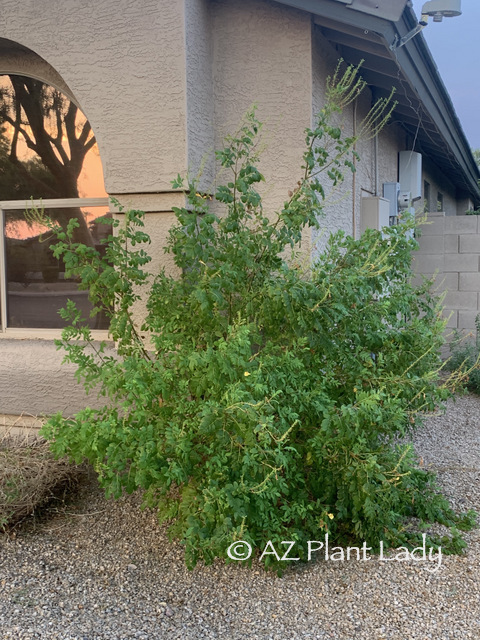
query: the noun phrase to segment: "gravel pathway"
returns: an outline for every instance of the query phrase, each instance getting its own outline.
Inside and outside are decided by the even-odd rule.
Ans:
[[[138,496],[128,497],[117,502],[106,501],[93,481],[75,502],[19,531],[17,537],[0,537],[0,639],[121,640],[129,638],[158,639],[244,639],[427,640],[480,639],[480,530],[467,533],[469,548],[463,557],[444,556],[436,572],[431,562],[380,561],[378,557],[367,561],[317,562],[297,567],[282,578],[259,569],[251,571],[238,565],[225,565],[220,561],[209,567],[199,566],[191,572],[184,567],[181,546],[169,542],[163,529],[159,529],[151,512],[138,511]],[[415,439],[426,466],[434,466],[447,495],[456,507],[480,509],[480,397],[466,396],[449,405],[446,415],[432,417]]]

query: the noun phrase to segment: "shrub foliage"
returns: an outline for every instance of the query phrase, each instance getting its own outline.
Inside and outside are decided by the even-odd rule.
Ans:
[[[198,192],[196,180],[178,177],[173,187],[185,189],[187,206],[175,209],[177,221],[169,233],[168,247],[182,275],[175,279],[162,271],[150,280],[142,212],[126,211],[107,242],[104,255],[72,241],[72,230],[56,229],[55,252],[89,291],[96,308],[109,313],[118,355],[108,355],[103,344],[98,348],[72,302],[62,314],[71,321],[61,340],[68,361],[75,363],[87,390],[98,384],[106,402],[101,410],[87,408],[72,418],[53,416],[43,430],[57,454],[92,461],[108,494],[115,496],[142,488],[146,504],[157,508],[161,521],[169,521],[171,535],[184,543],[188,566],[223,556],[233,540],[245,540],[257,548],[290,540],[305,552],[307,540],[321,540],[326,531],[336,541],[357,540],[394,546],[416,542],[419,534],[409,525],[411,518],[453,526],[473,524],[471,515],[461,520],[438,492],[432,475],[418,466],[411,446],[397,443],[414,428],[423,412],[433,410],[449,393],[438,384],[439,353],[444,325],[438,304],[425,285],[421,290],[411,285],[411,252],[417,245],[407,232],[411,222],[379,232],[370,229],[357,241],[341,232],[332,235],[315,264],[302,268],[298,251],[304,232],[319,227],[325,199],[322,175],[333,188],[343,180],[344,170],[354,169],[354,138],[344,137],[336,115],[364,88],[352,67],[328,83],[326,104],[314,128],[307,130],[303,175],[276,216],[266,214],[257,187],[264,179],[257,166],[259,125],[254,110],[216,156],[227,178],[212,198]],[[365,135],[375,135],[388,117],[391,106],[380,102],[360,127]],[[131,308],[140,298],[147,301],[148,312],[142,327],[135,326]],[[454,529],[450,548],[459,549],[463,543]],[[264,557],[265,565],[276,563],[272,556]]]
[[[450,349],[451,355],[447,363],[448,368],[452,371],[458,371],[464,378],[467,389],[480,395],[480,314],[476,314],[475,325],[476,329],[474,338],[473,340],[471,335],[467,336],[463,335],[458,331],[454,332],[453,340],[450,344]]]

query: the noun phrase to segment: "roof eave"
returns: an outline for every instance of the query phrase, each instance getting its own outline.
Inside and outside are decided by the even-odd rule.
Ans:
[[[471,196],[477,206],[480,204],[480,188],[478,184],[480,174],[472,154],[471,149],[447,91],[423,35],[420,33],[401,47],[391,52],[392,59],[396,61],[409,84],[418,96],[430,116],[436,124],[441,135],[462,171]],[[382,38],[388,51],[393,43],[411,31],[417,25],[417,18],[409,2],[405,0],[403,12],[399,20],[395,22],[358,10],[338,0],[276,0],[279,2],[310,13],[317,16],[327,18],[349,27],[373,31]]]

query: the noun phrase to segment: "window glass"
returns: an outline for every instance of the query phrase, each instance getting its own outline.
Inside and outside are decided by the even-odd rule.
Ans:
[[[53,257],[48,230],[34,223],[28,222],[23,212],[24,202],[30,199],[102,198],[107,196],[104,187],[103,172],[95,137],[88,121],[76,104],[56,89],[38,80],[17,75],[0,75],[0,201],[19,200],[23,208],[4,211],[3,218],[4,254],[0,259],[5,266],[0,284],[0,303],[6,311],[6,328],[61,328],[64,324],[57,311],[71,298],[88,318],[91,309],[87,293],[78,289],[78,283],[65,277],[64,265]],[[108,207],[69,207],[63,208],[54,207],[44,212],[64,227],[73,216],[80,224],[74,240],[91,246],[100,246],[100,240],[111,228],[107,225],[96,225],[95,219],[107,213]],[[92,328],[105,329],[107,325],[105,313],[89,321]]]
[[[5,211],[5,226],[6,280],[7,326],[13,328],[61,328],[66,325],[57,311],[65,306],[69,299],[75,302],[92,329],[108,329],[106,313],[99,314],[93,318],[89,317],[92,307],[88,299],[88,292],[80,290],[76,279],[66,278],[64,262],[55,258],[51,248],[54,244],[54,240],[47,228],[35,223],[29,224],[25,221],[21,210]],[[90,244],[102,250],[100,240],[108,235],[111,230],[110,225],[95,222],[98,217],[109,215],[106,207],[87,208],[53,209],[44,211],[48,216],[62,224],[74,217],[82,221],[82,228],[77,235],[85,237],[87,233]]]
[[[89,122],[77,106],[67,97],[53,87],[34,79],[15,75],[0,75],[0,200],[23,200],[31,198],[58,198],[105,197],[102,167],[95,138]]]

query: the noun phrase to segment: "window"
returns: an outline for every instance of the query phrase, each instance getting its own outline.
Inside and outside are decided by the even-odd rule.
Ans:
[[[439,192],[437,194],[437,211],[439,212],[443,212],[444,210],[444,198],[443,193]]]
[[[426,212],[430,212],[430,184],[428,181],[424,181],[424,207]]]
[[[61,329],[65,324],[58,312],[70,300],[74,301],[92,329],[108,329],[107,317],[102,313],[90,319],[91,304],[88,299],[88,292],[79,289],[77,280],[66,277],[64,263],[54,258],[51,248],[53,241],[48,229],[36,223],[28,223],[24,216],[25,202],[9,201],[0,204],[0,217],[2,232],[0,247],[4,259],[0,266],[0,307],[2,333],[9,329]],[[36,201],[35,205],[42,207],[48,216],[63,225],[75,216],[83,225],[78,231],[78,240],[101,248],[100,240],[110,232],[110,226],[96,223],[98,217],[108,215],[108,199],[92,199]]]
[[[58,312],[71,298],[89,321],[92,329],[108,329],[105,313],[89,319],[90,305],[87,292],[79,290],[77,282],[66,277],[64,265],[54,257],[50,247],[53,241],[46,228],[28,219],[24,213],[29,200],[64,227],[72,217],[80,222],[76,240],[92,246],[101,246],[100,239],[110,231],[108,225],[97,224],[94,220],[109,213],[108,202],[103,185],[103,173],[95,138],[89,123],[78,107],[67,97],[54,88],[38,80],[16,75],[0,75],[0,333],[21,329],[61,329],[65,324]]]

